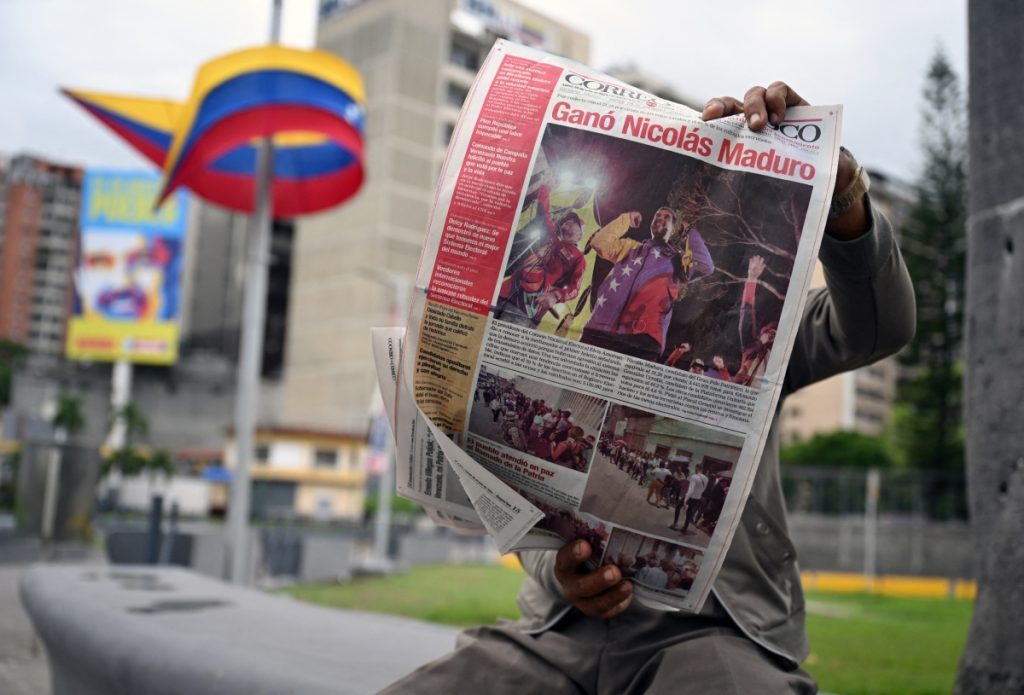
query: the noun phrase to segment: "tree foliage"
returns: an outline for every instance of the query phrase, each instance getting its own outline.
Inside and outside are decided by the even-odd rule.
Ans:
[[[110,430],[119,425],[124,428],[124,439],[120,446],[103,460],[103,474],[106,475],[115,470],[128,477],[145,473],[151,476],[159,473],[170,477],[174,472],[173,458],[166,450],[160,449],[147,453],[141,449],[147,438],[150,426],[148,419],[137,405],[129,403],[114,411],[109,424]]]
[[[755,215],[743,205],[751,198],[751,191],[743,189],[743,184],[736,172],[711,168],[702,171],[696,176],[680,176],[673,184],[668,196],[668,204],[680,214],[681,219],[688,221],[707,235],[706,243],[711,247],[747,248],[750,255],[761,255],[768,259],[765,276],[757,284],[782,302],[789,282],[804,222],[797,200],[787,193],[785,182],[770,180],[763,182],[775,194],[756,197],[759,211]],[[715,275],[703,282],[709,286],[741,286],[748,280],[744,274],[736,274],[716,263]]]
[[[55,428],[62,430],[72,437],[85,428],[87,422],[83,411],[81,398],[77,394],[69,393],[61,393],[58,397],[56,410],[52,423]]]
[[[781,462],[785,464],[858,469],[879,468],[887,469],[895,467],[895,460],[887,444],[883,439],[866,435],[857,432],[841,431],[819,434],[806,441],[783,447],[780,453]]]
[[[962,395],[959,363],[962,358],[966,233],[966,141],[965,106],[958,78],[940,50],[931,61],[923,94],[922,143],[925,157],[923,171],[916,187],[916,200],[901,234],[901,245],[917,294],[917,323],[915,339],[901,358],[908,370],[897,399],[903,411],[894,433],[910,466],[938,470],[958,470],[963,468]]]
[[[11,389],[13,374],[17,365],[28,353],[27,348],[16,342],[5,339],[0,339],[0,409],[6,407],[10,401]]]

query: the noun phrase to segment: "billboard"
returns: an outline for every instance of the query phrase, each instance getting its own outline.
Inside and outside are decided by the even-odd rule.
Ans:
[[[90,170],[83,181],[78,252],[74,280],[74,299],[66,339],[66,354],[70,359],[94,361],[126,360],[138,363],[169,365],[177,361],[181,286],[188,198],[184,192],[175,193],[157,210],[154,205],[161,181],[159,174]]]

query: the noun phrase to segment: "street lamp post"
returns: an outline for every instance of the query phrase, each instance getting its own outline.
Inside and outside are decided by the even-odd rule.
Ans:
[[[248,565],[248,529],[251,489],[249,466],[253,451],[255,422],[258,409],[261,348],[264,333],[266,292],[270,259],[272,210],[273,143],[269,136],[261,141],[257,171],[255,215],[247,243],[240,353],[238,368],[235,410],[235,432],[236,458],[231,485],[228,526],[231,561],[230,580],[237,584],[247,584],[249,580]],[[280,35],[282,0],[273,0],[270,36],[271,44],[277,43]]]
[[[395,449],[393,437],[386,437],[385,464],[380,476],[377,505],[374,522],[374,545],[371,568],[384,572],[389,571],[391,564],[388,555],[392,510],[392,497],[394,488],[395,464]],[[407,318],[410,287],[410,278],[405,275],[378,270],[360,269],[359,274],[366,278],[390,287],[392,291],[391,325],[402,325]]]

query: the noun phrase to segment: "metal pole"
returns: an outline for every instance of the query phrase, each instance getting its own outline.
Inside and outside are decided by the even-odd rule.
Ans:
[[[126,420],[121,416],[124,408],[131,402],[131,395],[133,375],[133,364],[125,359],[120,359],[113,363],[111,378],[111,425],[106,442],[106,446],[110,452],[116,452],[125,446],[127,434]],[[118,469],[113,469],[103,484],[104,495],[117,490],[118,498],[121,485],[122,475]]]
[[[386,571],[390,564],[389,555],[392,503],[392,498],[394,489],[395,459],[396,452],[392,437],[387,437],[386,462],[379,481],[378,502],[375,517],[374,546],[374,562],[382,571]],[[392,316],[391,325],[401,325],[406,320],[409,289],[409,278],[395,274],[373,273],[373,277],[390,285],[393,291]]]
[[[178,503],[175,499],[171,504],[169,515],[168,527],[168,531],[162,534],[160,545],[160,550],[157,564],[162,565],[167,565],[171,564],[178,525],[179,507]]]
[[[125,359],[119,359],[114,363],[112,371],[111,394],[111,407],[114,417],[106,443],[113,450],[118,450],[124,446],[126,437],[126,424],[123,418],[119,417],[121,410],[131,401],[131,395],[133,371],[132,363]]]
[[[393,437],[387,437],[387,462],[381,475],[377,512],[377,526],[374,535],[374,554],[380,562],[386,565],[388,561],[388,549],[391,539],[391,498],[394,492],[395,447]],[[409,278],[403,275],[390,275],[390,284],[394,292],[393,316],[391,322],[396,325],[401,325],[409,312]]]
[[[231,560],[231,581],[237,584],[248,584],[248,528],[250,501],[250,485],[249,464],[253,452],[255,419],[258,408],[260,363],[265,319],[265,304],[272,224],[272,192],[273,152],[272,139],[266,136],[261,143],[257,170],[253,227],[248,237],[241,340],[237,379],[235,416],[236,460],[232,479],[228,529]],[[279,38],[282,0],[273,0],[270,36],[270,43],[277,43]]]
[[[382,569],[386,568],[389,561],[390,529],[391,525],[392,499],[394,484],[394,464],[395,448],[391,437],[386,437],[387,441],[384,468],[380,476],[378,492],[378,502],[375,514],[373,557],[375,565]]]
[[[42,517],[42,535],[44,546],[44,556],[48,561],[52,556],[60,478],[63,437],[58,435],[55,439],[53,447],[48,453],[47,462],[47,471],[45,484]]]
[[[147,531],[146,564],[155,565],[158,561],[162,537],[163,499],[162,495],[152,495],[150,502],[150,507]]]
[[[872,468],[867,472],[864,523],[864,573],[869,591],[873,590],[876,572],[878,507],[880,488],[880,473],[878,469]]]

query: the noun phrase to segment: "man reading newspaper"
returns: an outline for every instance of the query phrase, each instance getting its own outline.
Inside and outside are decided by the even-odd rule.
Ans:
[[[593,551],[587,542],[578,539],[556,551],[531,551],[519,553],[528,575],[518,597],[524,620],[518,624],[476,628],[462,634],[453,653],[416,671],[387,690],[391,693],[600,693],[814,693],[817,684],[798,664],[809,652],[804,626],[804,601],[793,547],[788,537],[778,458],[778,433],[773,426],[738,528],[710,598],[699,615],[662,611],[633,602],[633,583],[613,564],[589,572],[584,564]],[[911,339],[915,323],[913,290],[889,223],[871,206],[866,177],[851,154],[842,152],[820,259],[825,269],[827,287],[813,291],[807,302],[785,378],[783,395],[841,372],[861,367],[897,351]],[[788,85],[777,81],[768,87],[751,87],[742,101],[731,96],[711,99],[702,116],[707,120],[743,113],[751,130],[760,130],[782,122],[786,108],[807,103]]]

